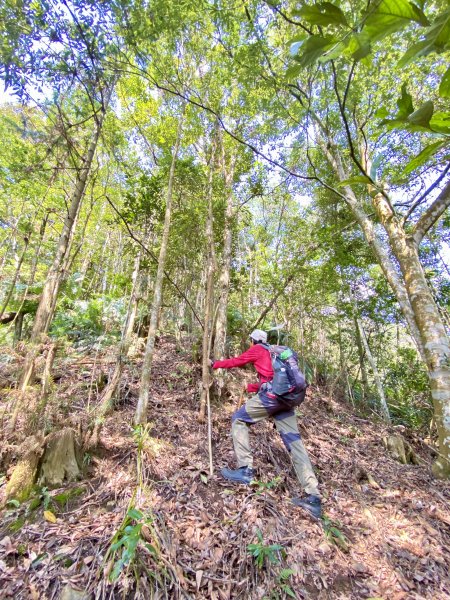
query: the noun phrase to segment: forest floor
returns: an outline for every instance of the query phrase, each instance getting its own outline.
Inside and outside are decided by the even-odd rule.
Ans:
[[[238,399],[232,396],[212,405],[214,476],[209,478],[207,426],[197,422],[200,373],[187,352],[177,352],[174,339],[166,337],[159,342],[153,368],[152,401],[149,412],[150,434],[134,432],[131,423],[138,393],[141,358],[129,361],[121,383],[121,401],[104,425],[98,450],[83,457],[85,468],[84,479],[57,490],[36,490],[31,500],[21,505],[9,504],[0,515],[0,598],[81,600],[107,598],[277,599],[288,598],[347,599],[450,599],[450,536],[449,485],[431,478],[429,449],[409,432],[403,432],[424,464],[404,466],[390,457],[382,443],[382,436],[393,430],[356,414],[352,407],[331,398],[322,390],[311,387],[300,411],[299,428],[321,482],[325,519],[319,523],[291,504],[291,497],[301,493],[284,447],[270,420],[253,426],[252,440],[259,483],[251,487],[231,484],[220,478],[220,468],[235,465],[230,434],[230,418]],[[55,371],[59,374],[53,401],[60,415],[53,426],[79,426],[80,420],[86,422],[96,398],[95,383],[112,368],[112,353],[73,354],[57,360]],[[243,372],[233,371],[233,377],[242,378]],[[262,562],[251,554],[250,543]],[[127,566],[125,550],[132,559]],[[10,454],[14,465],[14,447]]]

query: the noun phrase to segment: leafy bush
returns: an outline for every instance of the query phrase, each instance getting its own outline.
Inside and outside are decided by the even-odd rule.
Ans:
[[[123,300],[112,299],[107,296],[99,296],[86,300],[74,300],[64,299],[58,308],[50,332],[51,336],[60,337],[66,336],[72,341],[91,344],[96,342],[102,345],[115,342],[120,334],[126,308]]]
[[[389,365],[384,381],[385,390],[389,407],[393,420],[404,425],[415,427],[421,427],[429,423],[433,412],[428,379],[425,367],[418,357],[414,348],[398,348],[395,363]]]

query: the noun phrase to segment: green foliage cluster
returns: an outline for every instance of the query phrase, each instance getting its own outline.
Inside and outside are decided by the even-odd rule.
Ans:
[[[258,541],[247,546],[248,553],[253,557],[258,568],[262,568],[266,562],[274,564],[278,564],[280,561],[280,554],[283,558],[286,552],[281,544],[265,544],[262,532],[258,529],[256,532],[256,536]]]
[[[123,320],[126,307],[123,300],[101,295],[94,295],[88,300],[75,300],[67,299],[61,303],[54,320],[50,331],[51,335],[58,338],[65,337],[78,345],[90,345],[96,343],[102,346],[117,343],[120,336],[120,326]]]
[[[136,559],[139,544],[143,544],[147,550],[154,556],[157,556],[157,550],[155,546],[147,542],[142,532],[143,527],[151,528],[152,522],[152,518],[144,515],[142,512],[134,507],[130,507],[127,512],[123,521],[120,527],[115,534],[105,556],[105,561],[110,560],[110,569],[108,577],[111,582],[115,582],[119,577],[125,568],[130,568]]]

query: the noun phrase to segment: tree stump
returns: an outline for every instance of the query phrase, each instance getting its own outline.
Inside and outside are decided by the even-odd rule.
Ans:
[[[5,500],[14,498],[22,502],[28,498],[36,479],[39,462],[44,451],[44,438],[42,434],[38,434],[29,438],[22,444],[20,453],[22,457],[16,465],[6,486],[5,495]]]
[[[76,442],[74,429],[65,428],[48,436],[45,452],[40,471],[39,484],[49,486],[59,486],[65,481],[72,481],[76,479],[80,476],[80,470],[76,456]]]
[[[403,464],[419,464],[419,461],[414,451],[410,445],[402,436],[397,434],[398,435],[390,435],[383,438],[383,444],[393,458]]]

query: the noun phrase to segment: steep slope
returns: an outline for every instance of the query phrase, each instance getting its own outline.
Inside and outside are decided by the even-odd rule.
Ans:
[[[124,375],[120,405],[104,425],[100,449],[84,455],[86,478],[63,489],[36,492],[35,500],[18,507],[10,504],[3,513],[0,546],[0,586],[3,598],[171,598],[252,599],[299,598],[344,599],[379,598],[386,599],[450,599],[448,573],[450,540],[449,485],[432,479],[428,470],[429,450],[410,437],[409,441],[424,462],[421,466],[401,465],[387,454],[381,440],[386,427],[352,414],[351,407],[337,403],[317,389],[310,389],[299,420],[302,435],[318,473],[324,494],[325,521],[317,523],[291,504],[290,498],[300,493],[285,449],[270,421],[254,426],[252,439],[259,482],[254,487],[233,486],[220,478],[220,467],[234,464],[229,421],[238,399],[232,397],[212,406],[214,478],[208,476],[207,426],[197,423],[199,371],[191,363],[188,353],[177,353],[174,341],[166,338],[159,343],[153,373],[153,392],[149,430],[133,431],[130,425],[138,391],[140,361],[131,361]],[[96,394],[92,384],[110,368],[107,355],[90,358],[70,357],[58,362],[59,425],[86,423]],[[120,562],[127,548],[132,559],[129,566]],[[73,407],[63,416],[64,405]]]

